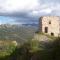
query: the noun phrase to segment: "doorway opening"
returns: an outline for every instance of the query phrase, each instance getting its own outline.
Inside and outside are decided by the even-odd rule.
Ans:
[[[45,33],[48,33],[48,27],[45,27]]]

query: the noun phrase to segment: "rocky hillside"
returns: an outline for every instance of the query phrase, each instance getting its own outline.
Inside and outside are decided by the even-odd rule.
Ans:
[[[34,36],[34,40],[42,41],[47,42],[53,40],[51,38],[46,35],[42,34],[35,34]]]
[[[4,25],[0,25],[0,40],[14,40],[15,42],[15,39],[18,43],[22,43],[33,38],[34,34],[36,30],[37,29],[33,27],[29,27],[16,25],[2,24]]]

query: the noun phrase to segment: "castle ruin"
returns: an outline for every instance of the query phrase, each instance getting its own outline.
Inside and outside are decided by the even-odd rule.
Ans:
[[[58,16],[42,16],[41,18],[40,16],[39,23],[39,31],[44,33],[47,34],[54,36],[56,36],[56,37],[60,35],[60,17]]]

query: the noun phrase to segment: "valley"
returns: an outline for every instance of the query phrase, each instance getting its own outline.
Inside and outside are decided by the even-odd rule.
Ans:
[[[43,33],[39,33],[35,32],[37,31],[37,28],[32,26],[28,26],[24,25],[25,26],[13,25],[8,25],[4,24],[6,25],[0,25],[0,60],[56,60],[60,59],[60,54],[59,56],[60,52],[60,37],[56,37],[56,39],[54,36],[54,38],[48,35],[44,35]],[[56,54],[57,52],[57,56]]]

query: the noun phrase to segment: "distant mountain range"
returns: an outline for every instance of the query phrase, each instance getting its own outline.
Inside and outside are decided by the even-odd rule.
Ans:
[[[31,24],[21,24],[24,26],[29,26],[38,27],[38,24],[33,23]]]

